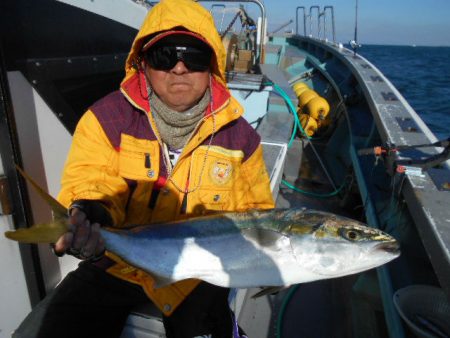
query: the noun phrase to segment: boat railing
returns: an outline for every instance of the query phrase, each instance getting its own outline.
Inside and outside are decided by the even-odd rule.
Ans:
[[[301,8],[303,11],[303,35],[306,36],[306,8],[303,6],[298,6],[296,9],[296,29],[295,33],[298,35],[299,34],[298,23],[298,13]]]
[[[296,9],[296,34],[299,35],[299,11],[302,10],[303,14],[303,35],[306,36],[313,37],[324,40],[328,40],[327,33],[327,29],[328,25],[327,15],[331,15],[331,28],[332,40],[334,44],[336,42],[335,35],[335,29],[334,6],[325,6],[321,12],[320,6],[314,5],[309,8],[309,14],[307,14],[307,9],[303,6],[298,6]],[[318,34],[314,35],[313,28],[313,13],[316,12],[317,26],[317,33]],[[307,32],[307,24],[309,21],[309,35]]]
[[[214,4],[212,5],[211,6],[210,12],[214,17],[214,10],[218,8],[220,8],[219,12],[223,13],[222,14],[222,16],[220,20],[220,25],[217,25],[220,27],[217,27],[220,33],[221,32],[223,31],[223,24],[226,12],[225,11],[226,6],[223,4]]]
[[[317,16],[317,38],[319,38],[320,28],[320,6],[314,5],[315,6],[311,6],[309,10],[309,14],[307,17],[308,20],[309,18],[309,27],[310,31],[309,32],[309,36],[312,37],[314,36],[313,31],[313,11],[316,10]]]
[[[334,7],[332,6],[325,6],[323,11],[324,33],[324,38],[326,41],[327,37],[326,30],[327,26],[327,22],[326,18],[327,9],[331,14],[331,23],[332,39],[333,43],[336,43],[335,30],[335,26]]]

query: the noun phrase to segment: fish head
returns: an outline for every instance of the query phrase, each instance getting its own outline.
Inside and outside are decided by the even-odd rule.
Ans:
[[[305,221],[298,225],[293,225],[289,228],[291,247],[296,259],[302,268],[316,275],[320,275],[324,278],[330,278],[348,275],[364,271],[387,263],[400,255],[399,243],[390,235],[380,230],[372,228],[354,220],[332,214],[321,212],[311,212],[315,214],[310,218],[313,222],[305,226]]]

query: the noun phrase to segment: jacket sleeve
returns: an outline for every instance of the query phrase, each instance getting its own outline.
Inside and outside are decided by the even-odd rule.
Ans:
[[[69,207],[74,201],[81,200],[92,200],[101,201],[111,214],[114,224],[119,225],[124,221],[124,208],[128,197],[129,191],[127,183],[119,174],[119,156],[117,150],[113,148],[99,122],[92,111],[87,111],[80,120],[74,133],[71,147],[65,165],[62,177],[61,188],[58,199],[64,206]]]
[[[245,198],[241,201],[245,202],[237,208],[243,210],[255,208],[262,209],[267,209],[274,208],[275,205],[270,187],[270,181],[263,157],[262,145],[260,143],[251,156],[242,164],[241,170],[242,178],[247,182],[248,191],[245,195]]]

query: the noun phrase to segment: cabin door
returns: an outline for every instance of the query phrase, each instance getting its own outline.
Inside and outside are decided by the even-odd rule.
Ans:
[[[12,331],[16,328],[31,309],[43,296],[43,284],[40,279],[40,268],[36,253],[36,248],[29,245],[21,245],[5,238],[2,234],[6,231],[25,226],[27,217],[23,200],[24,196],[21,192],[18,177],[14,167],[14,162],[19,163],[19,156],[17,152],[17,141],[12,129],[14,122],[11,118],[12,111],[6,72],[0,54],[0,258],[0,269],[1,273],[0,284],[1,313],[0,320],[0,337],[10,337]]]
[[[0,57],[0,191],[7,191],[0,195],[0,267],[2,274],[0,281],[0,296],[2,307],[0,319],[0,338],[9,337],[12,329],[16,328],[32,308],[70,271],[77,266],[78,261],[70,256],[58,258],[52,254],[48,244],[36,245],[21,244],[8,240],[2,235],[6,231],[48,221],[52,218],[50,207],[19,177],[15,168],[16,164],[20,166],[54,197],[58,192],[61,173],[71,140],[70,134],[26,78],[20,70],[7,70],[2,59]]]

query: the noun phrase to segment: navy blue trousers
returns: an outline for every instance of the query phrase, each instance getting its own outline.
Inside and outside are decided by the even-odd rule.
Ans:
[[[47,298],[37,305],[16,331],[14,338],[60,338],[101,337],[110,338],[119,337],[122,331],[127,318],[133,308],[150,302],[140,286],[116,278],[90,263],[82,262],[77,269],[69,274]],[[206,334],[210,334],[215,338],[230,338],[232,334],[232,318],[227,301],[229,289],[219,287],[202,282],[169,317],[162,316],[167,338],[188,338]]]

